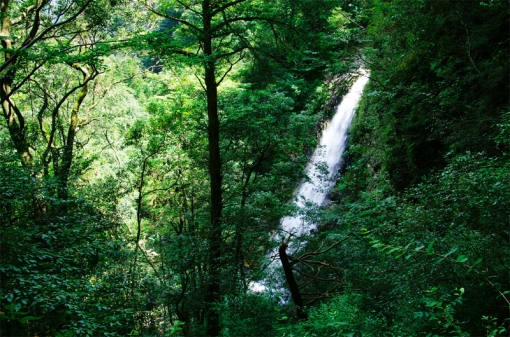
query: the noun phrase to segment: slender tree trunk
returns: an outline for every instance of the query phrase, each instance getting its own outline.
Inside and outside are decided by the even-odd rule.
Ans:
[[[209,155],[210,193],[210,225],[209,254],[208,258],[209,266],[209,279],[205,301],[207,305],[207,334],[210,336],[218,336],[220,331],[219,320],[219,313],[213,309],[213,304],[219,301],[220,297],[220,268],[221,244],[222,187],[221,164],[219,140],[218,95],[215,73],[215,61],[212,55],[212,31],[211,27],[212,15],[212,10],[210,0],[204,0],[202,4],[203,14],[203,45],[205,57],[204,63],[206,95],[207,99],[208,127]]]
[[[290,263],[287,254],[286,255],[287,244],[283,242],[279,248],[279,255],[289,287],[294,303],[298,308],[297,314],[299,319],[307,319],[307,315],[303,311],[304,306],[301,294],[299,288],[292,272],[291,264]]]
[[[66,200],[68,199],[68,183],[73,157],[74,143],[77,131],[77,127],[79,122],[79,111],[82,103],[88,92],[88,83],[90,80],[91,76],[88,70],[84,67],[77,64],[73,64],[72,67],[81,71],[83,75],[84,84],[79,93],[74,103],[72,111],[65,146],[64,144],[61,163],[57,174],[59,181],[58,195],[59,199]]]

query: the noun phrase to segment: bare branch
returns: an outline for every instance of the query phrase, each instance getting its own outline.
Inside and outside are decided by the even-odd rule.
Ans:
[[[122,166],[116,150],[109,138],[107,133],[108,131],[109,130],[105,130],[105,138],[109,146],[110,146],[114,153],[118,164],[119,170],[120,170]]]
[[[327,252],[350,237],[353,234],[349,234],[344,238],[335,242],[329,247],[326,250],[322,251],[321,250],[324,245],[324,241],[322,244],[320,248],[313,252],[304,254],[298,258],[296,259],[301,260],[303,260],[308,258],[314,256],[326,253]]]
[[[205,85],[204,84],[202,80],[203,79],[199,79],[201,78],[197,76],[195,72],[194,75],[196,77],[204,91],[206,91]]]
[[[233,62],[229,62],[230,64],[229,69],[226,71],[225,72],[219,81],[216,82],[216,86],[219,86],[223,80],[224,80],[228,73],[233,69],[234,65],[235,65],[239,62],[244,58],[244,55],[241,54],[237,61]]]
[[[35,66],[29,74],[25,76],[21,82],[11,90],[9,94],[5,97],[9,98],[11,96],[29,80],[33,74],[43,66],[45,62],[44,61],[40,64]]]
[[[466,34],[467,50],[467,55],[470,62],[473,67],[478,74],[480,74],[481,73],[474,61],[471,54],[471,45],[470,41],[469,32],[466,24],[461,14],[457,9],[457,13],[465,30]]]
[[[172,185],[166,188],[159,188],[148,191],[143,193],[143,195],[144,197],[156,192],[161,191],[168,191],[174,188],[177,184],[177,182],[174,182]]]

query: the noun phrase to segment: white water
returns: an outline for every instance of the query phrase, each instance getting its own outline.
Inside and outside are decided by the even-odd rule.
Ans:
[[[313,154],[306,168],[306,174],[309,179],[301,184],[295,193],[296,197],[294,202],[299,209],[303,209],[307,206],[320,206],[324,204],[327,198],[329,191],[333,187],[338,170],[342,164],[342,156],[346,146],[349,126],[350,126],[356,107],[361,97],[364,87],[368,81],[368,75],[362,70],[362,75],[353,85],[349,91],[343,98],[332,119],[323,132],[320,140],[320,144]],[[293,217],[286,217],[282,219],[281,229],[285,236],[291,234],[297,238],[316,229],[316,225],[305,221],[302,215],[298,215]],[[257,292],[267,290],[263,280],[261,283],[253,281],[250,285],[251,290]],[[274,265],[269,267],[274,270]]]
[[[295,203],[300,209],[305,207],[307,204],[311,206],[319,206],[323,205],[331,188],[333,187],[338,170],[342,164],[342,156],[346,146],[349,127],[353,118],[355,109],[362,94],[364,87],[368,80],[368,76],[364,73],[353,85],[350,90],[344,97],[341,103],[337,108],[334,117],[324,130],[321,138],[319,147],[314,152],[306,169],[306,173],[309,179],[301,184],[296,193]],[[282,230],[287,233],[292,233],[298,237],[311,231],[316,229],[316,225],[305,222],[302,216],[297,216],[293,217],[287,217],[282,219]]]

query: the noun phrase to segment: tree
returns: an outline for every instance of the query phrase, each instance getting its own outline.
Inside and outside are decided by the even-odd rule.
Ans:
[[[87,101],[89,84],[100,74],[99,65],[99,56],[104,54],[105,50],[101,44],[106,32],[103,28],[109,17],[108,11],[115,5],[104,1],[49,2],[44,0],[18,3],[7,0],[1,2],[2,24],[2,41],[4,60],[0,67],[0,101],[5,121],[14,147],[20,156],[21,164],[34,167],[40,163],[44,174],[48,175],[50,166],[54,177],[58,179],[57,196],[62,199],[68,199],[68,183],[75,149],[78,130],[91,122],[86,117],[80,115],[83,105]],[[88,109],[97,104],[93,99]],[[30,114],[37,116],[31,120]],[[27,100],[22,99],[26,94]]]
[[[164,2],[160,8],[148,7],[154,13],[165,18],[178,23],[177,28],[172,34],[179,34],[192,43],[171,44],[169,50],[163,51],[167,54],[174,53],[189,56],[188,63],[200,62],[202,69],[202,81],[206,96],[208,132],[208,169],[210,181],[210,232],[208,260],[209,276],[207,294],[205,300],[209,305],[207,317],[207,333],[212,336],[217,336],[220,330],[219,323],[219,313],[213,310],[213,304],[221,299],[220,292],[222,230],[223,191],[222,186],[222,162],[220,148],[220,126],[218,104],[218,87],[225,78],[235,64],[243,58],[243,52],[251,47],[250,42],[240,34],[246,22],[263,19],[268,20],[272,19],[250,15],[248,11],[251,2],[245,0],[235,1],[216,1],[204,0],[198,3],[181,1],[169,2]],[[197,54],[194,56],[191,49],[194,45]],[[176,12],[181,15],[168,14]]]
[[[0,96],[5,123],[0,132],[2,139],[0,173],[2,182],[0,192],[1,260],[2,306],[0,310],[1,334],[12,335],[32,334],[38,335],[116,333],[127,335],[134,322],[131,303],[120,303],[118,295],[124,292],[121,275],[110,267],[127,257],[123,250],[122,235],[114,216],[86,200],[71,193],[69,188],[72,175],[82,174],[93,159],[76,160],[89,140],[83,130],[79,137],[79,131],[97,120],[93,110],[99,106],[109,89],[107,85],[102,86],[95,82],[100,74],[100,57],[111,51],[101,40],[111,33],[105,26],[116,8],[113,1],[2,1],[2,52],[6,59],[0,66]],[[90,286],[96,286],[108,290],[95,293]],[[102,297],[107,292],[114,295],[111,302]],[[117,308],[107,313],[111,307]]]
[[[240,206],[244,210],[248,197],[254,192],[249,186],[265,163],[274,163],[271,146],[275,146],[270,134],[264,144],[265,134],[258,139],[259,150],[254,146],[250,149],[236,145],[238,135],[234,134],[230,142],[228,133],[220,133],[221,127],[218,88],[232,70],[246,60],[252,61],[258,67],[263,63],[271,66],[257,68],[259,72],[274,71],[275,77],[283,75],[282,86],[292,87],[292,76],[314,80],[320,77],[320,69],[325,65],[319,62],[311,45],[312,37],[303,33],[310,24],[305,13],[311,7],[322,15],[314,22],[314,32],[318,35],[321,29],[329,26],[328,19],[335,4],[326,1],[319,6],[313,0],[297,4],[285,1],[266,3],[245,0],[235,1],[191,1],[162,1],[159,6],[147,3],[149,10],[168,21],[165,25],[169,29],[148,36],[147,40],[160,56],[167,55],[173,57],[164,61],[168,64],[185,64],[200,71],[199,79],[205,92],[208,130],[208,170],[210,182],[210,213],[209,264],[210,278],[206,301],[210,306],[220,298],[220,278],[222,266],[221,260],[226,261],[222,249],[228,240],[224,240],[222,232],[227,229],[223,210],[225,199],[223,178],[232,171],[223,165],[228,161],[223,159],[231,144],[233,149],[253,154],[255,158],[245,159],[240,186],[245,186],[238,190],[242,195]],[[243,220],[239,221],[235,230],[237,239],[236,257],[239,273],[244,273],[241,265]],[[208,334],[215,335],[219,334],[218,314],[210,310],[208,314]],[[251,77],[245,72],[247,80],[251,82],[259,89],[265,89],[268,77]],[[309,87],[295,95],[300,97],[295,107],[305,107]],[[229,145],[222,151],[222,141]],[[289,74],[282,74],[282,65]],[[220,107],[228,112],[228,105]],[[327,48],[332,48],[334,44],[329,43]],[[237,157],[228,155],[228,160]],[[315,81],[310,87],[318,86]],[[301,85],[307,82],[301,79]]]

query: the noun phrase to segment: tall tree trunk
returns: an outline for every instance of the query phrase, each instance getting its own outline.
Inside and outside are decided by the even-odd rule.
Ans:
[[[222,187],[221,164],[219,140],[218,95],[215,73],[215,60],[212,56],[212,31],[211,27],[212,15],[212,10],[210,0],[204,0],[202,4],[203,25],[203,43],[205,58],[204,62],[206,94],[207,100],[208,126],[209,156],[210,192],[210,226],[209,253],[208,259],[209,265],[209,281],[205,300],[207,305],[207,334],[210,336],[218,336],[220,331],[219,320],[219,313],[213,309],[213,304],[219,301],[220,297],[220,268],[221,244]]]

